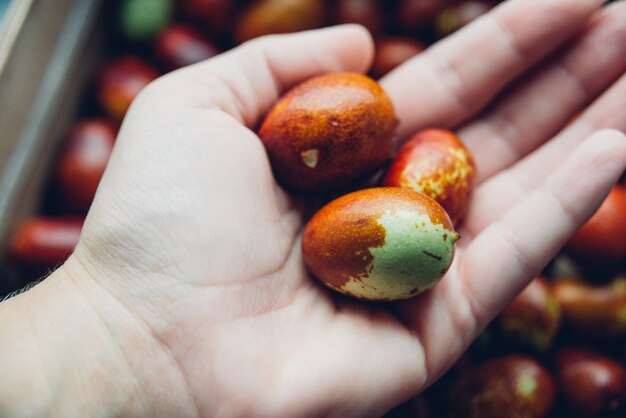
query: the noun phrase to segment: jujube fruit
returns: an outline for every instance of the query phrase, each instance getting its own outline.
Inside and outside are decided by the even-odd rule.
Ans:
[[[313,78],[293,88],[278,100],[265,119],[259,131],[259,135],[267,151],[277,180],[286,188],[295,191],[321,191],[340,188],[373,174],[386,162],[391,159],[395,129],[397,124],[397,119],[390,99],[377,82],[361,74],[353,73],[334,73]]]
[[[626,277],[618,277],[608,284],[602,285],[593,285],[574,278],[563,278],[556,281],[553,285],[553,292],[561,307],[565,321],[578,333],[594,336],[613,337],[626,336]]]
[[[626,259],[626,187],[618,185],[611,190],[602,204],[592,217],[580,228],[566,245],[566,249],[578,263],[586,267],[591,267],[595,269],[609,269],[618,265]]]
[[[222,32],[224,29],[228,28],[231,24],[232,13],[238,0],[179,0],[178,4],[181,10],[188,18],[196,20],[202,23],[202,27],[207,29],[213,34]]]
[[[485,1],[465,1],[460,3],[451,5],[443,10],[437,17],[435,20],[435,30],[440,38],[445,37],[488,12],[493,6],[493,5]]]
[[[529,357],[518,355],[511,355],[490,360],[463,374],[450,388],[448,400],[450,418],[543,418],[547,416],[553,405],[555,397],[555,387],[553,379],[547,369],[535,360]]]
[[[475,182],[476,170],[471,154],[455,134],[443,129],[427,129],[417,133],[408,140],[400,150],[389,168],[383,181],[383,186],[409,188],[423,193],[437,201],[448,213],[453,222],[457,223],[463,216],[467,210]]]
[[[556,375],[561,394],[570,411],[574,416],[586,418],[600,417],[622,417],[626,415],[626,371],[622,365],[605,356],[584,349],[563,349],[556,355]]]
[[[396,11],[396,24],[405,30],[415,32],[419,31],[425,28],[428,23],[444,8],[445,8],[448,2],[447,0],[401,0]]]
[[[103,67],[99,75],[97,90],[97,97],[100,105],[109,115],[119,120],[123,119],[132,102],[140,92],[145,87],[159,76],[158,72],[153,69],[138,58],[131,56],[125,56]]]
[[[459,239],[447,214],[434,200],[411,190],[396,188],[373,188],[350,193],[330,202],[314,215],[307,225],[302,240],[302,247],[305,264],[312,274],[330,288],[356,298],[372,300],[394,300],[412,297],[433,287],[447,271],[453,259],[455,242]]]
[[[161,32],[155,39],[155,54],[159,59],[168,69],[173,70],[193,64],[211,58],[219,53],[219,49],[207,40],[197,31],[192,27],[187,25],[179,24],[170,26]]]
[[[235,26],[234,37],[237,43],[242,43],[253,38],[268,34],[297,32],[322,27],[324,23],[325,13],[325,3],[321,0],[262,0],[252,4],[240,15]]]
[[[86,212],[90,206],[113,149],[118,130],[117,125],[105,119],[85,119],[75,124],[70,132],[65,146],[58,157],[57,174],[60,190],[64,198],[64,203],[69,209]]]
[[[28,264],[49,267],[53,267],[64,261],[73,251],[79,240],[83,224],[83,219],[71,217],[61,217],[57,218],[47,217],[34,217],[22,224],[13,235],[9,245],[8,252],[12,259]]]
[[[512,342],[541,351],[545,351],[550,348],[559,329],[561,318],[561,312],[559,302],[552,293],[549,283],[542,277],[537,277],[500,313],[498,323],[503,336]]]
[[[382,31],[384,27],[385,21],[383,2],[379,0],[338,0],[334,11],[335,19],[335,23],[340,24],[355,23],[364,26],[371,34],[376,34]]]
[[[383,76],[410,58],[423,51],[426,47],[421,43],[411,38],[399,37],[387,37],[376,40],[375,55],[371,70],[372,74],[376,77],[381,77]]]

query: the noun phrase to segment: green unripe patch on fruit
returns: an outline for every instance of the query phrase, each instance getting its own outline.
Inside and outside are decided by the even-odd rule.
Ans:
[[[342,286],[341,291],[360,297],[377,300],[409,298],[434,286],[450,266],[454,253],[454,245],[458,238],[457,233],[441,224],[435,224],[428,215],[410,211],[397,210],[392,212],[387,210],[377,221],[385,230],[385,240],[382,246],[369,248],[372,259],[366,270],[366,274],[360,277],[353,277]]]

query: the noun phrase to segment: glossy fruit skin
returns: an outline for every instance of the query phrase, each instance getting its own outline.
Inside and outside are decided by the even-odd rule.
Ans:
[[[558,352],[556,358],[556,376],[560,392],[572,415],[583,418],[618,416],[626,416],[626,371],[622,365],[605,356],[587,350],[568,348]]]
[[[325,16],[325,3],[321,0],[262,0],[254,3],[240,15],[235,25],[234,39],[238,44],[259,36],[277,33],[291,33],[323,27]]]
[[[170,26],[160,33],[155,40],[155,54],[159,59],[169,70],[173,70],[197,63],[210,58],[216,55],[220,52],[218,48],[207,40],[197,31],[191,26],[181,24]]]
[[[14,234],[9,244],[8,253],[11,258],[24,264],[52,267],[59,265],[69,257],[78,242],[83,224],[83,219],[71,217],[50,218],[46,217],[34,217],[25,222]]]
[[[608,284],[602,285],[593,285],[574,278],[562,278],[553,283],[553,293],[562,309],[564,319],[576,332],[586,335],[614,338],[626,335],[626,277],[618,277]]]
[[[103,109],[112,117],[118,120],[122,120],[132,102],[142,89],[159,76],[158,72],[150,67],[139,59],[132,56],[124,56],[104,67],[101,71],[98,78],[97,93],[98,102]]]
[[[447,211],[454,223],[458,223],[466,213],[474,187],[476,175],[476,168],[471,154],[456,135],[449,131],[441,129],[427,129],[417,133],[408,140],[395,157],[382,182],[382,186],[408,188],[421,192],[434,199]]]
[[[401,0],[397,8],[395,16],[396,25],[407,31],[413,32],[417,32],[425,28],[429,23],[439,12],[445,8],[447,4],[447,0]]]
[[[579,264],[595,269],[609,269],[626,260],[626,212],[626,187],[618,185],[611,190],[600,207],[592,217],[579,229],[566,246],[567,251]]]
[[[550,348],[560,327],[561,319],[561,310],[558,301],[552,293],[551,287],[544,277],[537,277],[501,312],[498,321],[502,335],[508,340],[525,347],[529,347],[537,351],[545,351]]]
[[[60,190],[64,198],[64,202],[67,208],[73,211],[86,212],[94,198],[97,187],[103,174],[113,149],[118,130],[118,126],[114,123],[105,119],[83,119],[74,125],[69,134],[65,146],[58,157],[57,176]]]
[[[371,69],[372,74],[378,78],[383,76],[407,60],[421,52],[425,49],[425,45],[411,38],[401,37],[388,37],[381,38],[376,41],[375,57]]]
[[[519,355],[510,355],[504,357],[493,359],[462,375],[450,388],[448,400],[449,410],[448,418],[542,418],[547,416],[551,409],[555,399],[555,384],[548,370],[532,358]]]
[[[373,174],[391,159],[394,138],[397,119],[390,98],[375,81],[363,75],[355,73],[334,73],[313,78],[297,86],[285,94],[275,105],[266,117],[259,131],[259,135],[267,150],[276,178],[284,187],[293,191],[324,191],[343,187]]]
[[[447,36],[486,13],[494,6],[486,1],[465,1],[460,3],[449,6],[439,13],[435,21],[435,30],[440,38]]]
[[[337,24],[341,24],[354,23],[359,24],[367,28],[370,33],[377,34],[383,31],[385,23],[384,8],[384,4],[379,0],[338,0],[334,12],[335,20]]]
[[[332,201],[317,212],[307,225],[303,235],[302,248],[305,264],[310,272],[327,286],[346,295],[367,300],[393,300],[410,298],[433,287],[448,270],[454,255],[454,245],[458,237],[447,214],[434,200],[411,190],[395,188],[372,188],[350,193]]]

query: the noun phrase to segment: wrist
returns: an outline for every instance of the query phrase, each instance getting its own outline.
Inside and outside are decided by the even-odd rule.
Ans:
[[[95,283],[77,261],[70,259],[67,263],[38,285],[27,292],[0,304],[0,367],[3,371],[3,377],[0,381],[0,416],[23,417],[54,416],[106,417],[113,416],[137,417],[144,416],[193,416],[194,406],[184,381],[175,363],[149,330],[113,297]]]

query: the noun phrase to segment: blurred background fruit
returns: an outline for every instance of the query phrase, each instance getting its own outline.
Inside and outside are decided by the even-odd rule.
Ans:
[[[140,59],[134,56],[126,56],[118,59],[113,62],[106,65],[102,68],[97,81],[97,97],[102,108],[108,115],[118,120],[122,120],[132,102],[142,89],[159,76],[158,72],[149,66]]]
[[[194,21],[201,27],[211,33],[215,34],[219,34],[228,29],[232,19],[237,0],[178,0],[181,11],[187,18]]]
[[[626,187],[619,185],[612,189],[596,213],[578,231],[567,244],[566,249],[581,266],[597,271],[616,268],[626,260]]]
[[[405,31],[413,33],[419,33],[424,31],[431,25],[432,21],[448,4],[449,0],[401,0],[395,12],[395,20],[398,27]]]
[[[598,337],[613,338],[626,336],[626,277],[618,277],[608,284],[591,284],[579,279],[571,278],[562,278],[553,283],[553,293],[561,308],[565,322],[573,332],[586,335],[590,338]]]
[[[220,51],[217,46],[213,44],[203,37],[201,33],[192,26],[180,24],[175,24],[166,28],[156,36],[154,43],[155,54],[165,68],[169,70],[173,70],[197,63],[217,55]]]
[[[467,24],[487,13],[492,7],[492,3],[485,1],[465,1],[448,6],[438,14],[434,23],[435,27],[435,31],[440,38],[442,38],[451,34]]]
[[[371,70],[374,77],[379,78],[383,76],[398,66],[419,53],[423,51],[426,47],[423,43],[408,37],[381,37],[376,41],[375,48],[375,55]]]
[[[112,151],[117,134],[118,128],[116,124],[105,119],[92,118],[78,121],[71,130],[63,149],[58,157],[57,173],[59,188],[62,194],[66,208],[73,212],[81,212],[86,213],[95,195],[97,187],[103,174]]]
[[[238,44],[259,36],[276,33],[288,33],[318,28],[323,26],[325,17],[325,3],[321,0],[261,0],[254,3],[240,15],[236,22],[234,30],[234,38]]]
[[[491,360],[462,375],[450,388],[448,395],[448,418],[509,418],[513,417],[536,418],[547,417],[555,401],[556,390],[554,382],[548,370],[536,360],[526,356],[512,355]]]
[[[586,350],[569,348],[561,350],[556,354],[556,375],[561,394],[570,416],[585,418],[602,417],[626,417],[626,371],[622,365],[605,356]]]
[[[23,264],[44,268],[58,266],[70,255],[78,242],[83,223],[82,219],[74,217],[60,217],[56,218],[42,217],[35,217],[22,224],[14,234],[9,244],[8,253],[11,258]]]
[[[335,8],[332,13],[334,17],[334,23],[339,24],[354,23],[362,25],[375,36],[379,35],[384,30],[385,24],[385,5],[383,1],[379,0],[337,0]]]
[[[120,25],[123,33],[127,39],[134,41],[138,41],[147,39],[155,35],[168,24],[171,18],[173,10],[173,0],[126,0],[122,2],[120,13]]]
[[[537,277],[500,313],[498,320],[499,326],[503,337],[511,342],[540,352],[544,352],[550,349],[559,330],[561,319],[561,311],[559,303],[546,279],[542,277]]]

